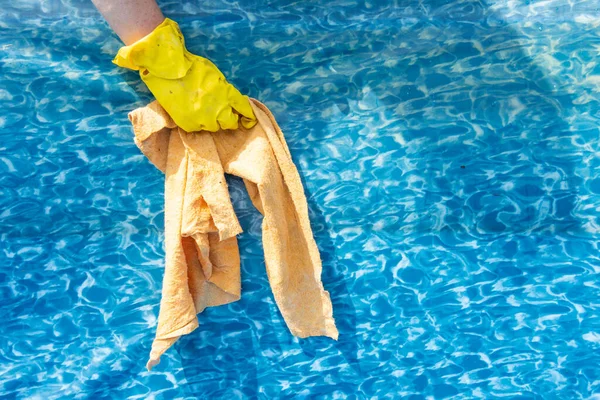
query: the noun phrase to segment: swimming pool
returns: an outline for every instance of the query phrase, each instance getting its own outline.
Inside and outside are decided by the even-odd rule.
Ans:
[[[594,1],[457,0],[447,1],[204,1],[201,6],[170,1],[159,2],[165,14],[180,23],[190,51],[210,58],[241,91],[261,100],[277,115],[306,188],[314,232],[324,260],[323,282],[332,299],[341,340],[293,338],[276,307],[266,277],[260,241],[260,219],[239,179],[229,179],[232,200],[245,232],[239,238],[242,261],[242,301],[201,313],[199,328],[174,346],[151,373],[144,368],[156,325],[163,267],[163,177],[135,147],[127,112],[153,99],[135,74],[110,64],[120,44],[88,1],[25,1],[3,3],[0,18],[0,191],[0,315],[0,396],[8,398],[281,398],[321,396],[329,398],[593,398],[600,395],[600,256],[599,84],[600,14]]]

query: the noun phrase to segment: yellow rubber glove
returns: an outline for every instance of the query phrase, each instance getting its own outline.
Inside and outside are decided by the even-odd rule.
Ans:
[[[248,97],[243,95],[227,81],[219,69],[210,61],[187,51],[182,34],[176,22],[167,18],[152,32],[132,45],[121,48],[113,61],[117,65],[134,70],[139,70],[141,77],[162,107],[166,110],[177,125],[189,132],[204,130],[214,132],[220,129],[238,129],[238,119],[245,128],[250,128],[256,124],[256,118],[250,105]]]

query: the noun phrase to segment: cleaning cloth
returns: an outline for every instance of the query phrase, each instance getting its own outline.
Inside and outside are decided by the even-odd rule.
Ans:
[[[277,304],[290,331],[297,337],[326,336],[337,339],[338,333],[333,317],[331,300],[321,281],[322,266],[318,249],[311,230],[306,200],[300,178],[282,133],[270,111],[260,101],[249,99],[258,123],[249,129],[243,126],[233,130],[187,132],[177,126],[157,101],[128,114],[134,128],[136,144],[152,163],[165,174],[165,242],[166,259],[158,326],[147,367],[151,368],[158,363],[161,355],[181,336],[192,332],[198,325],[197,315],[207,307],[221,305],[238,300],[241,294],[240,261],[236,235],[242,231],[232,207],[224,174],[228,173],[242,178],[254,206],[263,214],[262,237],[267,275]]]

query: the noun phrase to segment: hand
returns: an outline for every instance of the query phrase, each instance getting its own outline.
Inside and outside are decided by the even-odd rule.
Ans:
[[[238,129],[238,121],[246,128],[250,128],[256,124],[256,119],[247,97],[242,95],[236,88],[226,81],[225,77],[213,63],[206,59],[188,52],[177,23],[167,18],[149,34],[131,45],[122,47],[113,61],[116,65],[139,71],[141,77],[162,107],[166,110],[177,125],[188,132],[204,130],[214,132],[220,129]]]

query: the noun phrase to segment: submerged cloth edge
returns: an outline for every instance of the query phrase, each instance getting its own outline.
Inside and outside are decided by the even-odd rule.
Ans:
[[[335,325],[331,303],[328,292],[324,289],[321,278],[322,270],[322,263],[317,244],[314,238],[310,224],[307,201],[301,179],[296,167],[291,158],[290,152],[284,137],[283,133],[272,114],[264,104],[255,99],[251,99],[252,104],[262,111],[269,118],[271,125],[275,130],[273,133],[268,124],[263,124],[262,117],[259,112],[255,112],[257,118],[264,128],[278,162],[283,177],[293,201],[300,221],[301,229],[304,231],[312,262],[315,267],[314,274],[315,279],[319,284],[321,290],[328,300],[323,303],[324,306],[323,313],[326,319],[326,328],[322,335],[330,337],[337,340],[339,334]]]

